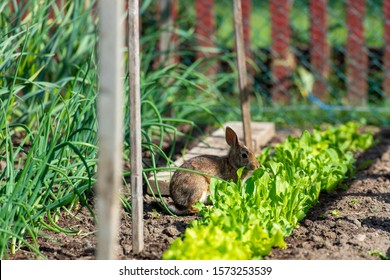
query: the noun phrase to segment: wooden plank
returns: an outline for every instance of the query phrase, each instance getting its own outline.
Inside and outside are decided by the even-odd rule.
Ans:
[[[223,127],[217,130],[197,146],[192,149],[181,158],[174,162],[174,166],[179,167],[184,161],[197,156],[205,154],[222,156],[227,154],[229,147],[225,140],[225,130],[226,126],[230,126],[237,134],[240,140],[243,141],[244,137],[242,122],[226,122]],[[254,152],[259,153],[261,147],[266,145],[272,138],[275,134],[275,127],[274,123],[264,122],[252,122],[251,126],[253,134],[252,145],[255,147]],[[169,181],[174,171],[157,172],[157,182],[162,196],[169,196]],[[154,176],[150,176],[148,180],[154,193],[157,193],[156,181]],[[147,189],[148,194],[152,193],[150,189]]]
[[[122,133],[123,115],[122,109],[123,103],[123,78],[124,74],[123,63],[124,60],[122,51],[124,43],[123,25],[121,21],[123,14],[123,2],[120,0],[115,1],[107,0],[103,0],[99,2],[100,23],[99,58],[99,73],[100,91],[98,101],[99,141],[99,152],[97,182],[97,213],[98,219],[97,230],[97,259],[116,259],[115,249],[116,249],[119,224],[119,194],[122,183],[122,155],[123,137]]]
[[[132,231],[133,253],[138,254],[143,250],[144,244],[143,213],[143,199],[142,176],[142,155],[141,132],[141,117],[140,78],[140,64],[139,41],[139,5],[138,0],[129,0],[128,7],[129,23],[128,21],[129,37],[128,45],[129,53],[129,80],[130,102],[130,135],[131,157],[131,179],[132,201]]]
[[[241,0],[234,0],[234,18],[235,34],[236,48],[237,58],[239,89],[241,105],[241,111],[243,127],[244,135],[244,142],[250,150],[252,148],[252,137],[251,122],[250,107],[248,89],[247,71],[246,64],[246,59],[244,43],[244,38],[242,20],[242,13]]]
[[[327,38],[327,33],[328,29],[327,22],[327,6],[328,0],[310,0],[310,34],[311,38],[310,53],[310,61],[312,69],[315,75],[315,82],[313,88],[313,95],[317,97],[321,100],[325,101],[328,91],[327,84],[327,80],[329,72],[330,54],[330,50]]]
[[[389,101],[390,99],[390,0],[384,0],[383,2],[383,6],[384,28],[384,45],[383,66],[384,70],[383,89],[383,94],[385,99],[386,97]]]
[[[259,153],[261,147],[266,145],[272,138],[275,134],[275,124],[271,122],[252,122],[251,126],[252,128],[252,149],[255,153]],[[228,122],[224,124],[223,128],[216,131],[212,134],[213,138],[218,137],[222,139],[223,143],[225,143],[225,130],[226,126],[230,126],[234,130],[241,141],[244,139],[244,134],[242,126],[242,123],[234,121],[232,122]],[[209,142],[211,146],[213,144]]]
[[[271,0],[270,3],[271,25],[271,47],[272,67],[271,71],[272,73],[271,77],[272,81],[272,99],[274,102],[283,104],[290,102],[289,90],[291,83],[291,78],[292,72],[295,66],[295,60],[294,55],[290,49],[291,31],[289,17],[291,6],[291,0]]]
[[[363,20],[365,12],[365,0],[347,0],[347,25],[348,33],[346,49],[346,58],[347,66],[346,70],[347,80],[347,94],[349,105],[364,105],[367,101],[367,96],[368,86],[367,82],[368,68],[368,59],[364,36],[364,29]]]

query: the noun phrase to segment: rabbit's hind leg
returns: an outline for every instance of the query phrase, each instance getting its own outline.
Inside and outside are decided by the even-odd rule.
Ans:
[[[198,202],[201,202],[205,204],[208,204],[208,197],[210,193],[209,192],[208,184],[206,185],[202,184],[202,187],[194,188],[194,193],[188,198],[188,202],[187,207],[188,211],[192,213],[197,213],[200,211],[193,206]]]

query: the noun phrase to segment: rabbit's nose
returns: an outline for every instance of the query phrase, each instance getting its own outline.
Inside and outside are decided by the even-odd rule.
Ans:
[[[249,169],[254,170],[258,168],[259,167],[259,163],[257,162],[253,163],[250,163],[249,165]]]

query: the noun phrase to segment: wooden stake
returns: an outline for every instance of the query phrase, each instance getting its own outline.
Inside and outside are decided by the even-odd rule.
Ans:
[[[141,120],[140,109],[141,105],[140,96],[140,69],[139,46],[139,5],[138,0],[128,0],[129,38],[128,44],[129,54],[129,79],[130,101],[130,135],[131,157],[131,178],[132,200],[132,219],[133,253],[137,254],[142,251],[144,246],[143,225],[143,201],[142,178],[142,163],[141,140]]]
[[[237,60],[239,79],[239,87],[241,103],[242,117],[244,137],[244,141],[246,145],[249,149],[252,149],[252,137],[251,124],[250,107],[248,91],[247,71],[246,66],[245,51],[243,33],[242,17],[241,0],[234,0],[234,18],[235,32],[236,44]]]
[[[121,171],[122,169],[122,158],[123,134],[122,136],[123,118],[122,108],[123,102],[123,84],[122,80],[124,76],[122,47],[124,43],[123,25],[121,20],[123,13],[123,5],[122,0],[110,1],[112,0],[99,0],[100,25],[99,60],[100,82],[100,90],[98,102],[99,142],[99,155],[97,181],[97,212],[98,216],[97,249],[96,259],[116,259],[115,249],[116,249],[119,224],[119,192],[122,181]]]

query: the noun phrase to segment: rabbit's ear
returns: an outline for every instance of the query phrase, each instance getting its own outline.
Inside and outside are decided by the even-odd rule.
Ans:
[[[236,133],[235,134],[234,130],[229,127],[226,127],[226,141],[229,146],[236,146],[240,145],[240,143]]]

